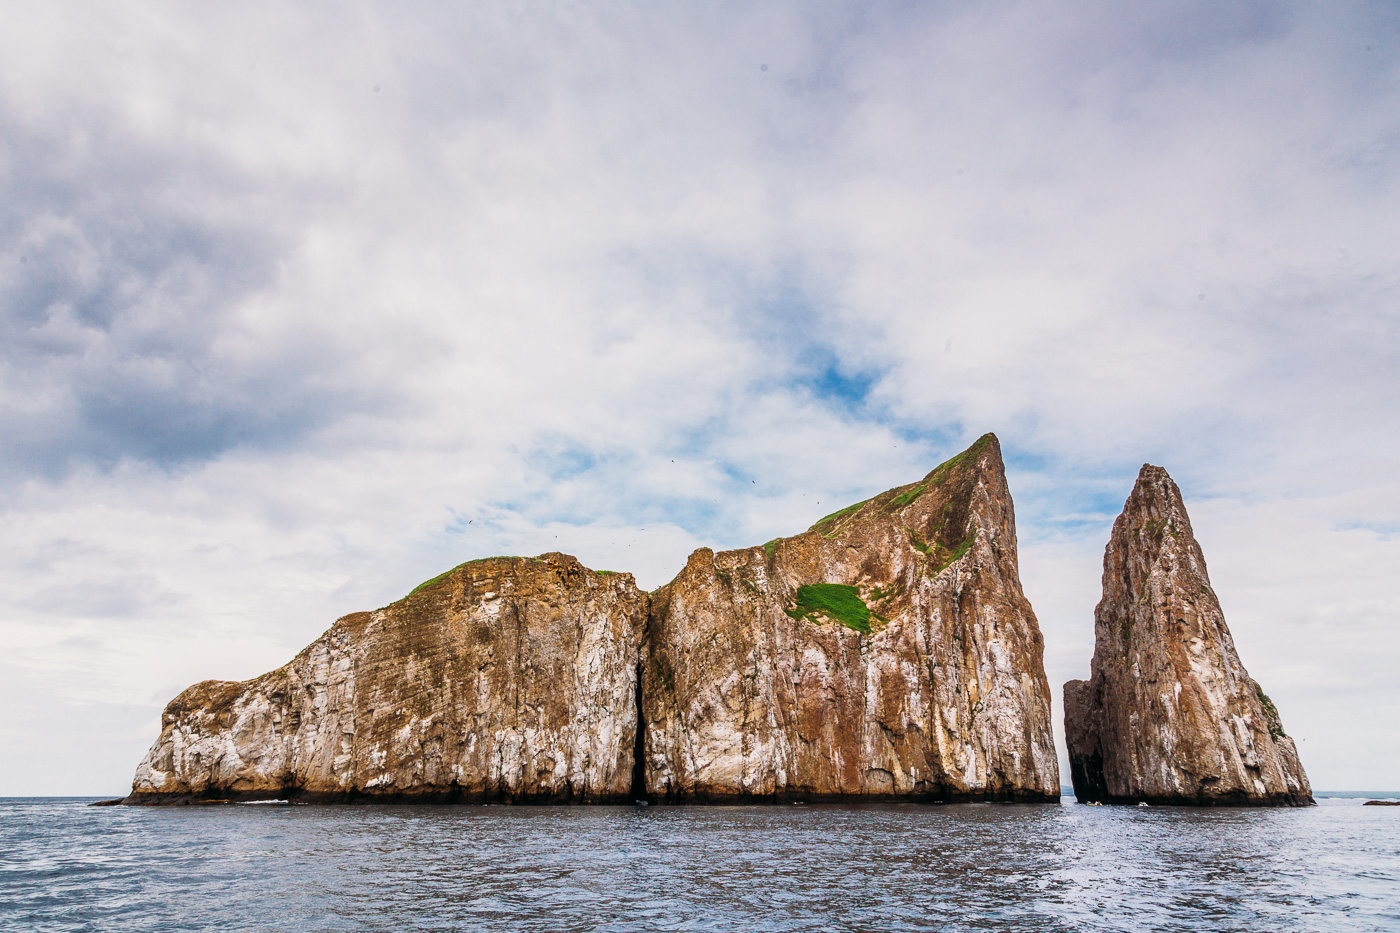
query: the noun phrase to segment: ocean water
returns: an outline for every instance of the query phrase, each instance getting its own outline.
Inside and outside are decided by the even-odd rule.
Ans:
[[[86,799],[0,799],[0,929],[34,931],[432,931],[455,930],[578,931],[707,930],[721,931],[942,930],[1091,931],[1400,931],[1400,808],[1361,806],[1361,800],[1321,800],[1318,808],[1262,810],[1092,807],[1073,805],[950,805],[682,807],[330,806],[247,805],[176,808],[90,808]]]

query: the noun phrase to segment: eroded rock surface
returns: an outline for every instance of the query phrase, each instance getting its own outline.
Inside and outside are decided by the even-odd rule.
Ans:
[[[1210,805],[1308,805],[1314,801],[1293,740],[1284,733],[1276,708],[1240,662],[1176,484],[1162,468],[1144,464],[1135,487],[1115,525],[1104,558],[1103,595],[1095,614],[1096,641],[1090,681],[1069,681],[1064,688],[1066,736],[1076,797],[1082,802],[1138,802]]]
[[[641,794],[670,801],[884,798],[1058,800],[1059,782],[1039,628],[1018,579],[1014,517],[996,437],[988,436],[926,477],[829,516],[802,534],[743,551],[696,551],[678,578],[651,596],[638,590],[630,574],[593,573],[565,554],[488,559],[466,563],[383,610],[346,616],[287,665],[249,682],[203,682],[183,692],[165,710],[161,734],[138,769],[129,803],[276,798],[622,802]]]
[[[757,547],[717,553],[699,549],[676,579],[655,594],[643,677],[647,792],[669,800],[882,798],[1058,800],[1059,782],[1039,626],[1019,583],[1014,516],[996,437],[989,435],[917,483],[897,488],[823,519],[805,533]]]
[[[138,769],[129,802],[177,802],[188,799],[293,797],[315,800],[370,798],[605,802],[631,799],[638,651],[647,616],[647,598],[628,574],[594,573],[567,555],[554,553],[535,558],[494,558],[466,563],[384,609],[347,615],[287,665],[248,682],[202,682],[185,691],[164,710],[162,733]]]

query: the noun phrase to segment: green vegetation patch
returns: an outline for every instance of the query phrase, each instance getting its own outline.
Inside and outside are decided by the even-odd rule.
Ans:
[[[912,546],[928,557],[928,572],[932,575],[937,575],[966,554],[975,542],[978,529],[976,523],[972,521],[967,535],[955,546],[951,548],[938,541],[929,544],[915,529],[906,528]]]
[[[977,528],[974,522],[968,534],[951,552],[939,545],[938,549],[945,557],[933,572],[938,573],[963,557],[970,549],[975,541]]]
[[[434,586],[445,579],[458,569],[466,564],[465,562],[422,583],[416,587],[410,592],[409,596],[415,595],[419,592]]]
[[[842,523],[856,514],[864,506],[872,500],[867,499],[844,508],[823,518],[813,525],[810,530],[815,530],[829,538],[834,537]]]
[[[977,458],[986,448],[990,442],[991,434],[985,434],[967,449],[936,467],[930,476],[929,482],[933,484],[942,484],[953,470]]]
[[[886,504],[883,510],[887,513],[892,513],[902,509],[916,501],[924,492],[926,488],[925,482],[914,485],[892,497]]]
[[[872,613],[854,586],[838,584],[813,584],[798,588],[796,605],[784,611],[793,619],[810,619],[814,616],[826,616],[853,630],[863,634],[870,634]],[[877,620],[888,621],[876,616]]]
[[[1267,722],[1269,734],[1275,738],[1284,738],[1286,734],[1281,723],[1281,719],[1274,704],[1256,682],[1255,687],[1257,696],[1262,705]]]
[[[783,539],[780,538],[776,538],[762,545],[764,551],[767,558],[771,559],[774,555],[777,544]]]
[[[408,595],[412,596],[437,584],[445,579],[453,573],[465,566],[490,560],[515,560],[523,559],[512,555],[501,555],[497,556],[473,559],[462,563],[422,583],[413,589]],[[536,562],[543,562],[536,558],[529,558]]]

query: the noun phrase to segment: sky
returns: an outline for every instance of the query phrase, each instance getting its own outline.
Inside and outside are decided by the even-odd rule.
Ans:
[[[470,557],[561,550],[654,588],[672,578],[695,547],[743,547],[802,530],[825,513],[923,474],[988,430],[1000,436],[1016,505],[1023,586],[1040,619],[1058,724],[1062,681],[1088,675],[1104,544],[1142,463],[1164,465],[1181,487],[1243,663],[1274,699],[1317,790],[1400,790],[1400,67],[1400,9],[1391,3],[426,3],[0,2],[0,683],[0,795],[121,794],[158,731],[161,707],[200,679],[246,679],[283,664],[343,614],[384,605]]]

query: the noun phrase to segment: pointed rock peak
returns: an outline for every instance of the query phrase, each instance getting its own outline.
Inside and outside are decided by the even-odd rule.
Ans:
[[[969,500],[979,483],[992,487],[994,496],[1009,498],[999,441],[994,434],[988,432],[963,451],[938,466],[921,481],[910,488],[919,496],[936,492],[949,499],[956,501]]]
[[[1165,554],[1190,554],[1189,562],[1192,569],[1205,579],[1205,561],[1195,537],[1180,489],[1164,468],[1144,463],[1132,491],[1115,523],[1106,554],[1106,561],[1119,565],[1131,551],[1152,559]]]
[[[1175,511],[1185,512],[1183,499],[1179,488],[1164,468],[1150,464],[1144,464],[1139,473],[1138,478],[1125,506],[1125,511],[1148,509],[1156,508],[1161,511]]]
[[[966,518],[967,502],[980,479],[991,477],[999,490],[1005,487],[1004,469],[998,440],[994,434],[986,433],[965,450],[936,467],[920,481],[893,488],[825,516],[808,529],[832,538],[841,530],[849,527],[858,519],[886,517],[899,513],[933,493],[950,503],[960,503],[958,528],[962,528]]]
[[[1164,469],[1146,463],[1114,526],[1104,557],[1103,596],[1095,611],[1095,647],[1091,680],[1065,684],[1065,727],[1076,794],[1082,801],[1268,805],[1311,804],[1311,792],[1294,744],[1284,733],[1275,708],[1242,665],[1214,592],[1179,489]]]
[[[981,437],[966,449],[938,466],[926,476],[924,482],[932,482],[942,478],[946,478],[957,472],[971,471],[978,472],[985,470],[1004,476],[1004,468],[999,441],[995,434],[989,432]]]

